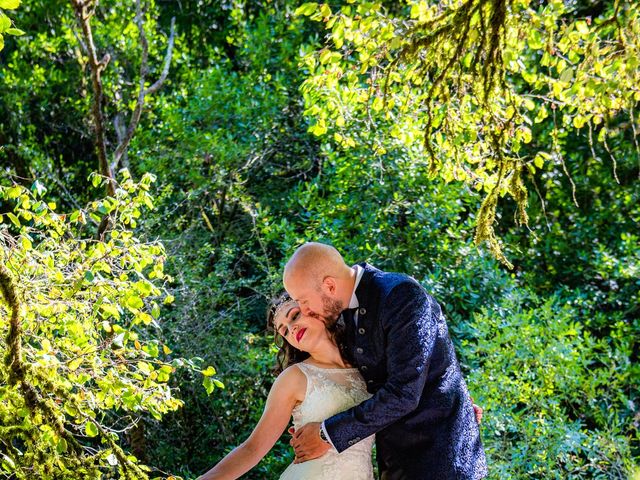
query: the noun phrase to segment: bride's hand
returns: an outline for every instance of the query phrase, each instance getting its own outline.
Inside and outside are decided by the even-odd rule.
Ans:
[[[314,422],[305,425],[299,429],[294,433],[290,443],[295,452],[295,458],[294,463],[302,463],[322,456],[331,448],[330,444],[322,440],[320,436],[321,423]]]

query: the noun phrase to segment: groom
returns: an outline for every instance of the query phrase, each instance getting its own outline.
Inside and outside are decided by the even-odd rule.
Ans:
[[[339,453],[372,434],[376,434],[377,456],[381,480],[465,479],[470,480],[484,477],[487,471],[485,457],[473,408],[449,335],[445,319],[437,302],[412,278],[402,274],[383,272],[365,263],[349,267],[334,247],[318,243],[307,243],[297,249],[286,265],[283,278],[285,289],[299,304],[304,314],[334,323],[342,313],[347,333],[347,343],[354,365],[358,367],[373,397],[359,405],[326,419],[323,423],[310,423],[295,432],[292,442],[298,463],[322,456],[333,445]]]

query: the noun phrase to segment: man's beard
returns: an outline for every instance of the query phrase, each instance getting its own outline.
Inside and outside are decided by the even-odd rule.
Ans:
[[[321,318],[327,326],[332,326],[337,320],[344,309],[344,305],[339,300],[331,298],[323,294],[321,295],[321,299],[323,306],[323,318]]]

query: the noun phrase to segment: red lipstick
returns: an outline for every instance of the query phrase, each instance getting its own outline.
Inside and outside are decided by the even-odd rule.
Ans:
[[[296,335],[296,341],[299,342],[300,342],[301,339],[306,331],[306,328],[303,328],[299,330]]]

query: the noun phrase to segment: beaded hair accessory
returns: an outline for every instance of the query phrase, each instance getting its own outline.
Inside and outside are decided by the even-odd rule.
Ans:
[[[287,308],[289,307],[294,308],[292,307],[297,306],[297,302],[290,298],[286,300],[284,300],[275,307],[273,315],[273,320],[275,323],[275,320],[279,314]]]
[[[272,302],[270,309],[269,316],[269,323],[275,327],[275,320],[278,315],[286,308],[294,306],[298,304],[286,293],[283,293],[279,298]]]

